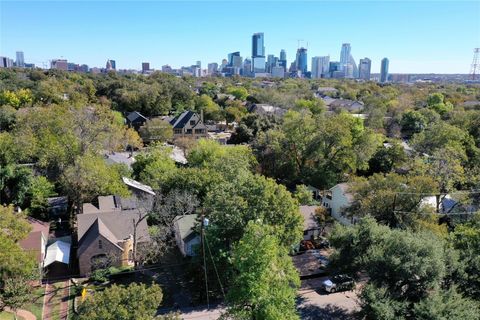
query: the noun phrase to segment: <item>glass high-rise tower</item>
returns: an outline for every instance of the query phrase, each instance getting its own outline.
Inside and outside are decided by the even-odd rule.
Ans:
[[[307,49],[302,47],[297,50],[296,61],[296,69],[297,71],[301,71],[304,76],[307,72]]]
[[[16,60],[15,62],[17,67],[22,67],[22,69],[25,65],[24,59],[24,55],[23,51],[17,51],[16,54]]]
[[[360,59],[359,66],[359,78],[362,79],[366,80],[370,80],[371,72],[371,61],[370,59],[365,57],[366,58]]]
[[[252,37],[252,57],[265,57],[264,37],[264,33],[254,33]]]
[[[380,83],[384,83],[388,81],[388,74],[389,64],[389,60],[388,58],[383,58],[381,61]]]
[[[264,73],[265,71],[265,55],[264,38],[264,34],[262,33],[254,33],[252,37],[252,71],[255,73]]]

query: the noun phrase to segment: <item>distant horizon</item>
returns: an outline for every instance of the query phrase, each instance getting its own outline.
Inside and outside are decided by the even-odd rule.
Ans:
[[[311,57],[330,55],[330,61],[338,61],[342,43],[350,43],[356,63],[365,56],[372,60],[372,75],[380,72],[380,61],[384,56],[390,60],[390,74],[468,74],[473,56],[473,49],[480,46],[480,2],[451,2],[445,1],[409,2],[307,2],[271,1],[258,3],[249,1],[205,2],[169,2],[89,1],[85,2],[1,1],[0,6],[0,56],[6,56],[15,60],[15,51],[23,51],[26,63],[34,63],[38,68],[53,59],[66,59],[70,62],[104,69],[107,59],[116,60],[116,69],[128,69],[141,70],[141,62],[149,62],[152,69],[160,70],[163,64],[177,68],[192,65],[201,60],[203,70],[212,62],[220,63],[231,52],[239,51],[243,59],[251,57],[251,36],[256,32],[264,32],[266,55],[273,54],[278,57],[281,49],[286,49],[288,65],[294,61],[297,47],[308,47],[308,70],[311,70]],[[302,13],[301,18],[296,12]]]

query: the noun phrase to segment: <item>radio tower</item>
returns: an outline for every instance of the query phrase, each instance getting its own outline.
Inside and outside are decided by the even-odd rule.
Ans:
[[[480,57],[479,59],[480,48],[475,48],[474,50],[474,54],[473,61],[472,61],[470,73],[472,77],[472,80],[476,80],[476,75],[477,77],[480,73]]]

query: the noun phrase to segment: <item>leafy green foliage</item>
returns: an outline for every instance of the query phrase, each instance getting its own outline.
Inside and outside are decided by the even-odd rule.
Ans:
[[[313,202],[313,196],[312,192],[307,186],[303,185],[297,185],[295,190],[294,197],[296,198],[300,205],[311,205]]]
[[[163,296],[159,285],[153,284],[147,287],[145,284],[136,284],[134,283],[124,288],[115,285],[100,292],[96,292],[93,296],[89,296],[78,308],[78,315],[74,318],[80,320],[87,319],[91,320],[95,319],[114,320],[138,320],[153,319]]]
[[[238,243],[233,247],[233,266],[237,270],[237,274],[229,291],[227,299],[229,306],[227,313],[235,319],[300,319],[295,309],[296,288],[300,285],[299,278],[285,247],[281,246],[277,238],[271,234],[271,227],[250,221],[246,227],[245,233]]]
[[[62,183],[67,193],[77,206],[77,210],[81,210],[81,206],[83,202],[92,201],[97,195],[115,195],[126,196],[130,193],[124,184],[118,171],[113,167],[108,166],[102,157],[95,156],[95,155],[88,154],[78,158],[74,165],[67,167],[63,174]]]
[[[379,174],[375,174],[368,178],[357,178],[351,183],[349,192],[353,193],[354,201],[348,211],[353,214],[360,217],[369,215],[373,217],[380,223],[393,227],[402,227],[413,226],[421,216],[424,208],[421,206],[422,194],[434,194],[438,187],[432,177],[424,176],[403,176],[393,173],[385,175]]]
[[[139,131],[142,138],[145,142],[165,142],[171,140],[173,137],[173,127],[166,121],[160,118],[152,118],[154,119],[147,120],[145,124],[141,127]]]
[[[31,297],[31,288],[29,281],[39,279],[38,265],[35,257],[35,253],[24,251],[19,244],[18,241],[26,238],[31,228],[23,215],[14,213],[12,206],[8,207],[1,206],[0,209],[0,310],[7,306],[15,310],[23,306]]]
[[[330,242],[336,250],[333,256],[332,265],[347,271],[363,270],[369,277],[368,284],[361,290],[360,299],[363,316],[369,319],[444,319],[465,315],[468,319],[472,314],[474,319],[478,318],[478,304],[467,299],[457,293],[454,286],[449,286],[448,280],[452,274],[452,269],[458,268],[458,264],[451,261],[456,259],[444,241],[428,232],[416,232],[394,229],[379,225],[371,218],[364,218],[355,227],[351,228],[337,226],[330,238]]]

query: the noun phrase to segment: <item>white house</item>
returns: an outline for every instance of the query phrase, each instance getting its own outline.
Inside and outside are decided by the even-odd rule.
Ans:
[[[353,223],[353,219],[348,217],[344,214],[346,209],[352,204],[353,200],[353,196],[348,190],[348,183],[341,183],[336,185],[327,191],[325,193],[322,198],[322,205],[330,211],[332,218],[333,216],[336,220],[345,225],[349,225]]]

